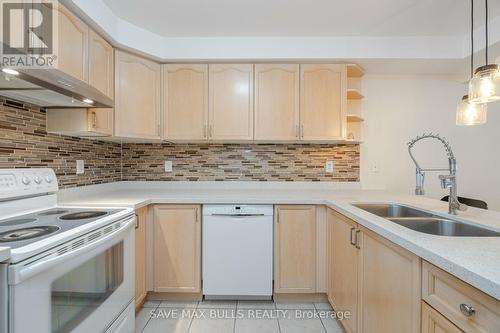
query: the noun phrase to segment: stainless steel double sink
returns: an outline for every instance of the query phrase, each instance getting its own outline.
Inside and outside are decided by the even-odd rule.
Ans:
[[[428,212],[414,208],[399,204],[352,204],[356,207],[410,229],[420,232],[433,235],[446,236],[479,237],[499,237],[500,233],[492,230],[458,221],[454,219],[438,216]]]

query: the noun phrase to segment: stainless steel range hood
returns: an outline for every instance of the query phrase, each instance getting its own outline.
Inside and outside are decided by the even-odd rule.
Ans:
[[[69,76],[56,69],[28,69],[24,70],[18,70],[19,75],[14,75],[0,72],[0,96],[34,104],[41,107],[52,108],[95,108],[93,107],[106,108],[113,107],[113,100],[102,93],[93,87]],[[94,101],[92,104],[83,102],[84,98]]]

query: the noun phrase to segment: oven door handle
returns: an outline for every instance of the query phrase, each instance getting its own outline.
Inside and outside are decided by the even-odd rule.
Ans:
[[[33,262],[32,263],[12,265],[9,268],[9,284],[18,284],[26,280],[63,262],[79,256],[84,253],[87,253],[107,243],[114,238],[120,237],[135,225],[135,218],[131,218],[125,222],[120,228],[93,242],[87,244],[73,251],[70,251],[58,256],[49,256]]]

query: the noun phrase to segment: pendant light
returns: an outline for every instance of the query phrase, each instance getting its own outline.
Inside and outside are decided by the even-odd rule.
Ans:
[[[487,103],[500,100],[500,66],[497,64],[489,64],[488,53],[489,42],[488,39],[488,0],[485,0],[485,65],[477,68],[474,73],[474,75],[469,84],[469,102],[474,103]]]
[[[478,125],[486,123],[487,117],[487,105],[482,103],[478,104],[470,103],[468,95],[464,95],[462,99],[457,108],[456,115],[456,125],[465,125],[467,126]],[[473,0],[471,0],[471,64],[470,62],[471,79],[473,76],[473,70],[474,62],[473,58],[474,50],[474,40],[473,36],[474,22],[474,5]]]

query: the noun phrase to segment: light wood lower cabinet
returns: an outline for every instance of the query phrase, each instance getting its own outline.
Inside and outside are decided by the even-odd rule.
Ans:
[[[316,207],[307,205],[280,205],[275,207],[275,259],[274,282],[274,289],[276,293],[316,293]]]
[[[201,292],[201,210],[199,205],[156,205],[154,208],[154,291],[158,292],[191,293]]]
[[[465,332],[482,333],[500,333],[500,301],[484,293],[435,266],[425,261],[422,263],[422,299],[434,308],[455,325]]]
[[[330,237],[333,242],[329,260],[329,285],[332,289],[328,292],[333,307],[338,311],[350,311],[352,318],[341,321],[348,332],[378,333],[397,332],[419,333],[420,329],[420,258],[366,229],[349,219],[335,212],[330,212],[328,222],[331,233]]]
[[[438,312],[424,302],[422,302],[422,326],[421,333],[464,333],[462,331]]]
[[[148,209],[146,207],[136,210],[135,242],[135,305],[136,309],[141,306],[147,294],[146,276],[147,266],[146,264],[147,258],[146,254],[147,250],[147,213]]]
[[[342,321],[347,332],[350,333],[357,332],[358,290],[358,261],[359,254],[358,249],[354,246],[352,241],[356,231],[357,224],[350,220],[329,209],[327,217],[330,243],[330,247],[328,260],[329,284],[328,296],[333,308],[337,311],[348,311],[351,315]]]
[[[421,287],[420,280],[420,261],[419,257],[370,231],[365,228],[359,226],[357,231],[358,235],[358,244],[360,255],[358,278],[359,284],[359,319],[358,331],[365,333],[380,333],[395,332],[416,333],[420,332],[420,291]],[[389,315],[389,320],[381,320]]]

